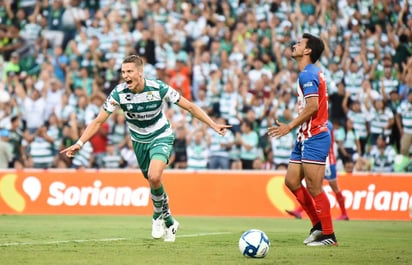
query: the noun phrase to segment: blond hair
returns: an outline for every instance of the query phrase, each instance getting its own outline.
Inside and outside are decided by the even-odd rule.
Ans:
[[[135,63],[136,67],[143,67],[144,63],[143,57],[142,59],[140,56],[136,55],[130,55],[124,58],[123,63]]]

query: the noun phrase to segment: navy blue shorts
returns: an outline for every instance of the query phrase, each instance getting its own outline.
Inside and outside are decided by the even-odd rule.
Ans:
[[[313,136],[301,142],[296,141],[295,146],[291,153],[290,160],[291,163],[309,163],[316,164],[325,165],[331,143],[331,138],[329,132],[323,132]]]

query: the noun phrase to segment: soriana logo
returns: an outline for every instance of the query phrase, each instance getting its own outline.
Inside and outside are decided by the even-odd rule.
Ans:
[[[98,213],[100,211],[92,208],[113,208],[106,213],[123,213],[122,208],[148,208],[150,200],[150,191],[145,181],[140,182],[136,181],[137,185],[130,185],[131,181],[127,176],[116,176],[116,174],[104,173],[95,174],[85,173],[63,173],[43,172],[40,171],[36,172],[32,172],[28,175],[21,172],[17,173],[7,173],[0,176],[0,206],[4,205],[15,213]],[[140,177],[135,175],[134,180]]]
[[[72,206],[147,206],[150,194],[150,189],[143,187],[139,187],[134,189],[130,187],[122,187],[104,186],[101,180],[96,180],[89,186],[84,187],[68,186],[62,182],[53,182],[49,188],[49,196],[46,203],[51,206],[59,206],[61,205]]]

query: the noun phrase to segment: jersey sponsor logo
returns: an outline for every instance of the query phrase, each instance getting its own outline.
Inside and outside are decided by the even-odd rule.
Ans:
[[[312,87],[313,85],[312,81],[308,81],[310,82],[305,82],[307,83],[303,84],[303,88]]]
[[[157,108],[159,106],[155,103],[151,104],[145,106],[146,108],[146,110],[152,110]]]
[[[153,118],[158,114],[156,113],[150,113],[142,114],[138,113],[126,112],[125,114],[128,119],[133,120],[148,120]]]

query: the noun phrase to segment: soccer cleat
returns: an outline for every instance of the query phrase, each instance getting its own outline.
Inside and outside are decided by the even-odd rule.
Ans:
[[[159,239],[164,236],[165,230],[164,225],[164,221],[161,215],[157,219],[153,219],[152,222],[152,237],[155,239]]]
[[[338,242],[337,241],[334,233],[327,235],[323,235],[319,236],[316,240],[305,245],[309,246],[338,246]]]
[[[302,217],[301,213],[299,211],[291,210],[285,210],[288,214],[296,218],[297,219],[301,219]]]
[[[340,216],[335,219],[341,221],[343,220],[344,221],[349,221],[349,217],[346,215],[340,215]]]
[[[322,232],[323,231],[312,228],[309,235],[309,236],[302,242],[306,245],[317,240],[321,235],[322,237]]]
[[[166,228],[165,232],[165,236],[164,241],[167,242],[174,242],[176,237],[176,233],[179,227],[179,223],[178,221],[174,219],[174,224],[169,227]]]

